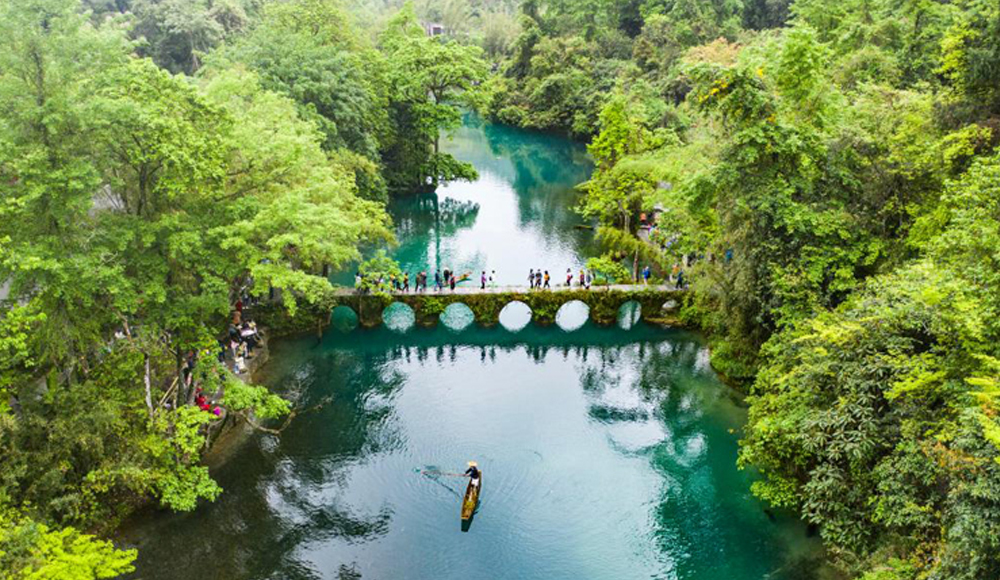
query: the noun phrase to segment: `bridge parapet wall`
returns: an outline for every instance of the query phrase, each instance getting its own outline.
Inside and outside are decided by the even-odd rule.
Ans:
[[[451,291],[393,294],[388,296],[362,295],[354,293],[337,293],[333,307],[340,305],[350,307],[358,316],[360,324],[369,327],[381,324],[383,310],[395,301],[413,308],[417,324],[428,326],[436,325],[442,312],[451,304],[462,303],[471,309],[478,324],[490,326],[498,324],[500,312],[508,303],[521,301],[531,309],[533,322],[544,325],[553,324],[560,307],[569,302],[580,301],[589,307],[591,321],[600,324],[613,324],[616,320],[620,306],[633,300],[641,305],[643,317],[649,320],[670,319],[680,307],[685,291],[671,288],[638,286],[618,286],[608,289],[594,287],[589,290],[560,288],[551,290],[536,290],[522,289],[450,292]]]

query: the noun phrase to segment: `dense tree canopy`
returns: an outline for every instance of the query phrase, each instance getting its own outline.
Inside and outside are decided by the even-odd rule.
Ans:
[[[300,103],[266,88],[259,75],[240,64],[207,70],[196,79],[175,75],[145,58],[116,21],[90,18],[71,0],[38,0],[30,2],[0,2],[0,37],[6,39],[0,60],[0,194],[0,276],[6,291],[0,313],[0,444],[4,464],[0,478],[0,514],[13,528],[0,537],[0,561],[16,577],[115,577],[134,557],[78,532],[78,528],[106,531],[138,502],[150,496],[171,509],[188,510],[221,492],[199,460],[213,415],[187,403],[195,397],[189,384],[176,384],[183,356],[201,351],[197,384],[234,414],[264,420],[289,413],[289,403],[236,379],[215,361],[211,349],[228,319],[233,299],[251,279],[255,294],[280,289],[287,309],[319,299],[330,286],[323,272],[360,258],[359,246],[392,238],[383,206],[357,197],[356,163],[325,151],[323,125],[300,113]]]
[[[520,32],[489,82],[485,111],[494,121],[557,130],[589,139],[596,172],[582,187],[581,213],[597,220],[607,255],[636,275],[644,263],[667,275],[672,264],[685,263],[693,291],[684,313],[711,334],[714,366],[750,389],[750,416],[739,461],[764,473],[754,492],[776,505],[797,509],[820,530],[836,561],[852,574],[872,579],[995,578],[1000,570],[997,399],[996,251],[995,146],[999,139],[995,97],[1000,21],[995,3],[960,3],[796,0],[792,2],[574,2],[531,0],[521,4]],[[646,230],[639,217],[657,213],[655,228]]]

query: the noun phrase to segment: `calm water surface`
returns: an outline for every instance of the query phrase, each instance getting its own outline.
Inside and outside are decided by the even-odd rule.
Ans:
[[[621,328],[598,328],[585,322],[585,313],[568,310],[558,318],[566,329],[526,324],[528,313],[511,308],[500,317],[510,328],[406,329],[406,311],[388,317],[389,326],[358,330],[339,317],[322,342],[307,338],[278,342],[261,380],[309,411],[297,417],[281,438],[254,434],[226,451],[227,459],[212,471],[226,493],[193,513],[144,515],[123,533],[126,541],[139,548],[137,579],[544,579],[805,580],[819,578],[816,546],[794,520],[769,517],[748,491],[753,475],[735,469],[738,431],[746,419],[738,397],[709,369],[707,348],[696,335],[647,325],[624,312]],[[438,199],[409,200],[393,207],[402,242],[395,255],[411,270],[437,267],[496,269],[500,283],[519,283],[529,267],[557,269],[576,266],[593,250],[588,233],[574,228],[580,219],[567,210],[575,198],[572,187],[590,171],[580,147],[558,139],[501,128],[473,126],[471,120],[449,149],[460,158],[474,162],[482,180],[448,187]],[[482,504],[468,532],[461,530],[459,512],[464,479],[420,474],[421,468],[460,472],[470,458],[478,461],[484,472]],[[446,321],[457,328],[467,322],[457,310]]]
[[[433,284],[434,271],[447,267],[455,272],[472,274],[470,284],[478,283],[480,271],[495,271],[497,283],[503,285],[526,284],[528,270],[534,268],[549,269],[554,280],[560,280],[568,267],[577,272],[587,258],[600,253],[594,243],[592,231],[578,227],[588,223],[571,210],[580,201],[575,186],[589,178],[593,167],[583,146],[559,137],[482,123],[476,116],[466,115],[464,126],[449,140],[442,140],[442,149],[475,166],[480,175],[477,182],[455,182],[440,188],[436,194],[410,196],[394,199],[388,209],[396,225],[399,246],[392,252],[404,271],[413,275],[426,270]],[[347,285],[353,284],[353,271],[334,278],[336,282]]]

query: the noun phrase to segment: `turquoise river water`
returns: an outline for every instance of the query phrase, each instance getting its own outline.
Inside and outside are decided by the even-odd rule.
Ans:
[[[708,349],[697,334],[646,324],[627,311],[617,327],[603,328],[586,322],[585,313],[567,309],[552,327],[527,324],[528,313],[509,309],[496,328],[477,327],[455,310],[437,329],[408,328],[405,310],[388,316],[389,324],[375,329],[355,329],[343,312],[320,342],[314,337],[276,341],[260,380],[306,409],[280,437],[256,433],[230,445],[212,471],[226,492],[190,514],[145,514],[122,532],[126,543],[140,549],[135,578],[156,579],[562,579],[809,580],[822,578],[822,555],[802,524],[786,516],[770,516],[749,491],[754,474],[736,469],[737,439],[746,414],[738,394],[722,384],[708,364]],[[391,209],[401,232],[397,258],[411,271],[447,266],[456,270],[495,269],[499,283],[520,283],[530,266],[562,270],[580,265],[594,250],[589,232],[576,228],[574,185],[591,171],[582,147],[558,138],[483,125],[470,118],[449,145],[450,152],[477,165],[480,181],[443,188],[438,195],[397,202]],[[483,469],[483,494],[478,513],[465,531],[458,512],[466,480],[419,470],[462,471],[471,458]]]

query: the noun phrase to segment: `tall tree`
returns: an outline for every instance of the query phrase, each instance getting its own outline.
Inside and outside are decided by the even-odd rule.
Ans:
[[[479,48],[461,45],[454,41],[442,42],[426,36],[416,17],[411,4],[407,4],[388,24],[379,39],[379,45],[386,57],[390,90],[390,112],[393,130],[386,144],[384,158],[389,174],[388,179],[393,187],[437,187],[440,183],[456,179],[475,179],[476,173],[470,164],[457,161],[450,155],[440,151],[440,133],[453,130],[461,124],[461,113],[457,105],[473,103],[478,85],[484,80],[487,70]]]

